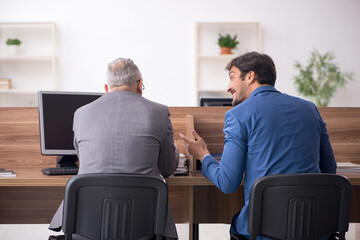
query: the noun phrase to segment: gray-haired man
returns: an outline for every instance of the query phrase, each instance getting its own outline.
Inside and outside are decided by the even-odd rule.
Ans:
[[[131,59],[119,58],[108,65],[107,80],[105,87],[106,94],[95,101],[78,109],[75,113],[73,126],[74,136],[74,144],[79,160],[79,174],[92,173],[117,173],[126,172],[141,173],[166,177],[170,176],[176,169],[178,164],[178,155],[174,143],[172,126],[168,107],[148,100],[142,97],[142,92],[144,88],[142,76],[138,68]],[[166,239],[178,238],[173,218],[169,208],[165,234]],[[49,228],[53,230],[60,230],[62,219],[62,204],[54,216]]]

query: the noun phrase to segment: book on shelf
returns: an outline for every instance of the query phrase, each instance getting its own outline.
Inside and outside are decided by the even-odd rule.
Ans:
[[[7,176],[11,177],[12,176],[16,176],[16,173],[12,170],[7,170],[3,168],[0,168],[0,177],[3,176]]]
[[[11,89],[11,79],[5,78],[1,78],[0,76],[0,89]]]

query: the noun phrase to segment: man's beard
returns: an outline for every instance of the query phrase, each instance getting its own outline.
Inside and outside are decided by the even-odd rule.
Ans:
[[[234,98],[232,102],[232,106],[234,107],[241,103],[245,100],[247,99],[238,99]]]
[[[232,104],[233,107],[237,106],[240,102],[235,99],[233,99]]]

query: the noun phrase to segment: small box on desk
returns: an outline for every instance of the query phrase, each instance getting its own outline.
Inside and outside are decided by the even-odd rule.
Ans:
[[[11,89],[11,79],[4,78],[0,78],[0,89]]]

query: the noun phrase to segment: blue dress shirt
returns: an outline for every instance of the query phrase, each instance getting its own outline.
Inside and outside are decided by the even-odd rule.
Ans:
[[[244,187],[245,205],[239,214],[235,215],[231,227],[230,234],[237,233],[244,235],[249,235],[247,228],[248,205],[251,186],[256,179],[266,175],[293,173],[336,173],[336,165],[326,126],[317,109],[313,103],[281,93],[272,86],[263,86],[254,90],[249,98],[226,113],[224,127],[225,139],[221,162],[219,163],[209,155],[204,156],[202,163],[202,173],[224,193],[234,192],[239,187],[244,175]]]

